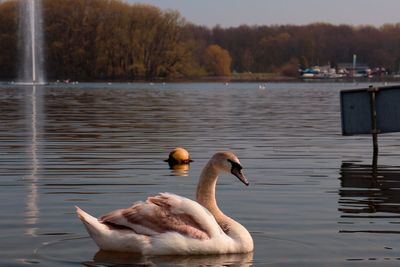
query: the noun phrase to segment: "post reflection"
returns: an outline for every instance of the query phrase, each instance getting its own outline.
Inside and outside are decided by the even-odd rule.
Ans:
[[[342,163],[340,180],[341,184],[339,192],[339,209],[342,221],[338,223],[343,224],[343,228],[351,228],[340,231],[346,233],[362,232],[383,233],[400,233],[393,226],[398,224],[400,219],[400,167],[396,166],[382,166],[366,165],[351,163]]]
[[[253,252],[240,254],[203,255],[169,256],[145,256],[137,254],[122,253],[101,251],[100,249],[95,255],[92,262],[82,264],[89,266],[112,266],[129,265],[160,266],[242,266],[240,267],[252,266],[253,256]]]
[[[30,117],[31,139],[30,153],[31,161],[31,171],[28,177],[27,182],[29,182],[29,190],[27,196],[26,203],[26,207],[25,220],[28,227],[25,232],[27,235],[36,236],[37,234],[37,227],[36,227],[39,216],[38,198],[38,172],[40,165],[38,154],[38,125],[37,121],[38,115],[38,88],[33,84],[30,100],[30,108],[28,108],[28,117]]]

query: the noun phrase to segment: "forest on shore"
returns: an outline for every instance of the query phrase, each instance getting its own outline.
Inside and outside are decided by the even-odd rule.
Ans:
[[[353,54],[357,54],[358,61],[372,67],[383,67],[390,71],[399,71],[400,63],[400,24],[386,24],[380,27],[368,26],[335,25],[323,23],[315,23],[307,25],[246,25],[224,28],[217,25],[211,28],[189,22],[176,11],[170,10],[162,10],[154,6],[142,4],[130,4],[117,0],[42,0],[46,76],[51,79],[98,80],[110,79],[117,80],[130,80],[164,78],[192,78],[208,76],[228,76],[234,73],[279,73],[286,76],[297,76],[299,68],[330,64],[333,68],[338,64],[352,61]],[[18,51],[18,28],[19,12],[17,0],[8,0],[0,4],[0,79],[15,79],[19,62]]]

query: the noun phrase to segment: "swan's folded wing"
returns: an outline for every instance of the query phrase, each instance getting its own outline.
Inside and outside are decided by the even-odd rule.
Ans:
[[[122,227],[129,228],[139,234],[150,235],[154,235],[169,232],[176,232],[189,237],[199,239],[209,239],[217,232],[222,232],[215,219],[206,209],[196,202],[189,199],[168,193],[163,193],[156,196],[148,198],[146,202],[141,202],[134,204],[131,208],[117,210],[102,216],[99,220],[103,223],[110,225],[110,227]]]

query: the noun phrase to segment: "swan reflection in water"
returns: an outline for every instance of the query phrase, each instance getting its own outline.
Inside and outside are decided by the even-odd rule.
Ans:
[[[193,266],[239,266],[244,267],[252,265],[253,257],[253,252],[248,253],[213,255],[201,255],[179,256],[145,256],[138,254],[111,252],[99,250],[95,255],[92,262],[83,262],[82,264],[89,266],[141,266]]]
[[[339,230],[343,233],[354,233],[358,232],[371,233],[393,233],[400,234],[400,231],[393,226],[400,224],[400,166],[382,166],[364,165],[352,163],[342,163],[341,168],[341,175],[340,177],[341,187],[339,191],[339,210],[341,213],[342,225],[353,229],[348,230]]]

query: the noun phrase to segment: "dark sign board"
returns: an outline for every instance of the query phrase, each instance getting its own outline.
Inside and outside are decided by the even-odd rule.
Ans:
[[[342,130],[342,135],[371,134],[372,132],[372,106],[371,93],[369,89],[357,89],[355,90],[349,90],[341,91],[341,108]],[[377,129],[379,133],[400,132],[400,86],[391,86],[389,87],[384,87],[376,88],[375,93],[376,119]]]

